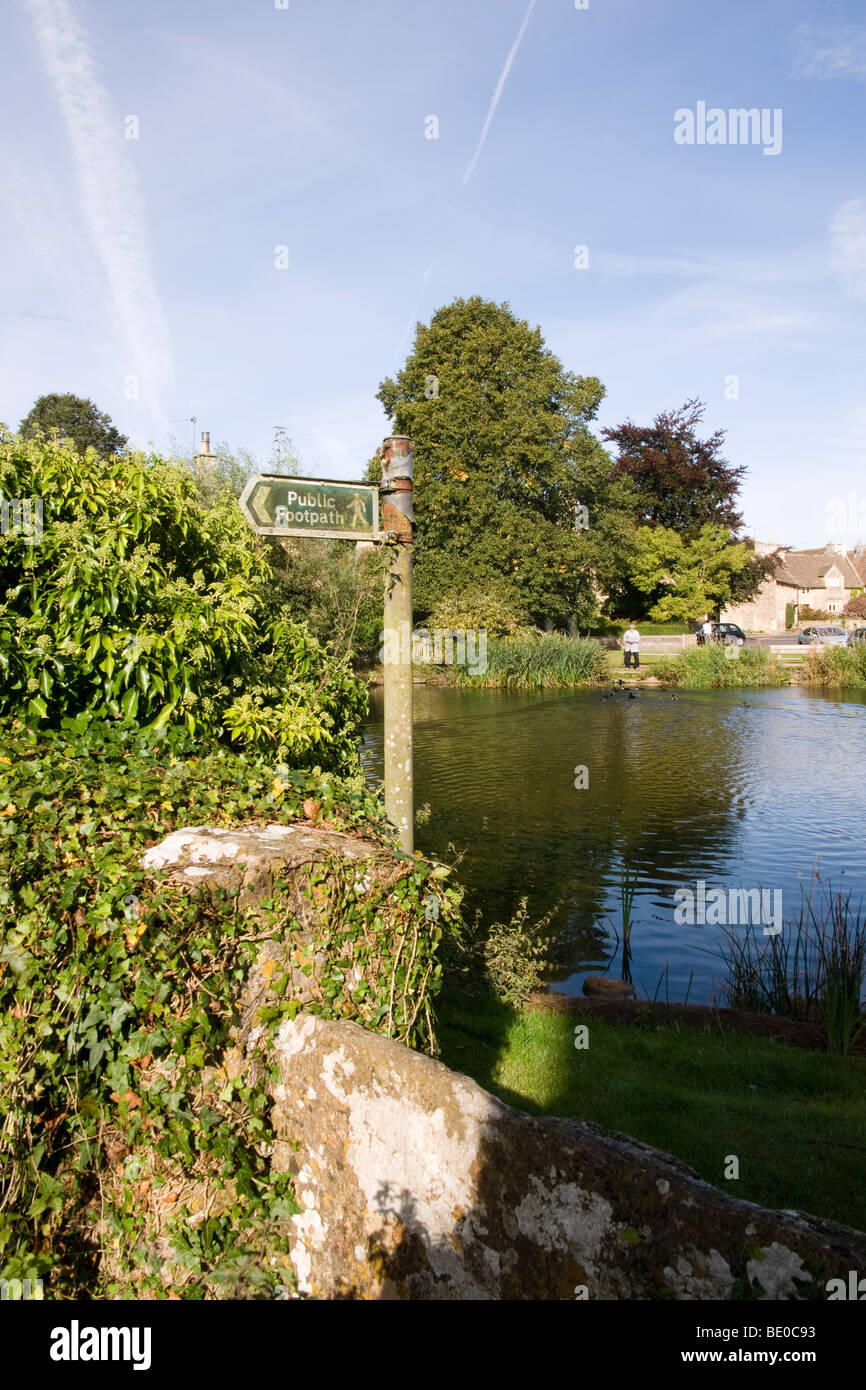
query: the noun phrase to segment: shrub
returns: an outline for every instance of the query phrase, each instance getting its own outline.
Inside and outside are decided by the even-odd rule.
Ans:
[[[57,727],[63,718],[86,712],[97,718],[128,719],[153,730],[181,723],[189,732],[271,752],[296,766],[356,767],[356,744],[367,696],[346,665],[328,656],[306,627],[286,617],[267,547],[245,524],[229,489],[205,508],[188,468],[138,454],[103,459],[54,440],[24,441],[4,434],[0,436],[0,493],[7,498],[43,498],[45,534],[38,545],[11,531],[0,539],[0,715],[17,715],[29,725]]]
[[[351,541],[293,539],[271,542],[272,561],[278,577],[280,595],[290,616],[306,624],[323,647],[341,657],[374,660],[379,647],[383,618],[384,575],[381,549],[361,550]]]
[[[785,616],[785,624],[786,630],[791,630],[794,628],[796,611],[794,603],[786,603]]]
[[[674,635],[693,634],[695,624],[678,621],[658,622],[641,618],[636,620],[635,624],[642,635]],[[590,635],[606,637],[611,636],[622,637],[624,633],[632,624],[628,619],[606,619],[593,626]]]
[[[491,991],[501,1002],[517,1007],[524,1006],[532,992],[540,986],[551,969],[553,949],[556,937],[546,931],[556,911],[556,906],[535,923],[529,922],[528,899],[523,897],[510,920],[485,927],[480,912],[476,913],[474,922],[459,934],[451,933],[444,942],[445,969],[449,983],[470,995],[478,996]]]
[[[856,618],[866,619],[866,594],[862,594],[850,599],[843,610],[846,616],[852,616]]]

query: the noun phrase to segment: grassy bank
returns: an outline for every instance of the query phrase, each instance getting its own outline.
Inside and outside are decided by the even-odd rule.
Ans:
[[[640,665],[636,673],[632,667],[624,668],[624,652],[620,650],[609,650],[605,653],[608,670],[621,677],[626,669],[632,678],[644,675],[656,675],[659,662],[670,659],[666,654],[642,651],[640,655]]]
[[[467,1002],[453,995],[438,1009],[444,1061],[512,1105],[530,1113],[580,1117],[636,1137],[682,1159],[704,1179],[732,1195],[770,1207],[793,1208],[866,1229],[866,1189],[862,1181],[866,1134],[866,1060],[806,1051],[746,1035],[705,1033],[673,1027],[614,1026],[587,1017],[589,1047],[575,1050],[575,1028],[581,1017],[518,1011],[488,1000]],[[739,1157],[739,1180],[725,1180],[725,1162],[731,1153]]]
[[[711,689],[766,686],[777,687],[789,683],[789,674],[777,656],[763,649],[727,648],[719,644],[707,647],[695,647],[673,657],[665,658],[655,664],[654,673],[664,683],[695,689]],[[726,657],[726,649],[739,652],[737,657]]]
[[[736,648],[738,655],[728,658],[725,646],[694,647],[677,654],[641,652],[640,674],[654,676],[663,684],[695,690],[737,688],[780,687],[793,681],[827,687],[866,689],[866,643],[854,648],[827,648],[805,654],[803,648],[794,648],[783,657],[761,648]],[[530,691],[535,690],[590,687],[601,685],[623,672],[624,652],[605,649],[593,638],[573,638],[553,633],[521,637],[488,639],[485,670],[473,670],[470,665],[416,664],[416,671],[428,677],[436,676],[441,683],[464,688],[499,688]],[[484,654],[475,649],[475,666]],[[651,637],[652,631],[642,625],[642,632]]]

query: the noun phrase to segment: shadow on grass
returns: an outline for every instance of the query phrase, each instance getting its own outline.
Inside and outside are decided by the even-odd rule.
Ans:
[[[555,1069],[546,1064],[542,1053],[527,1058],[527,1089],[524,1093],[504,1086],[498,1076],[501,1060],[511,1054],[515,1031],[520,1025],[521,1016],[517,1011],[502,1002],[491,992],[470,993],[452,989],[440,997],[437,1008],[443,1062],[453,1070],[466,1074],[505,1103],[532,1115],[569,1113],[569,1093],[557,1083]],[[563,1043],[562,1061],[570,1063],[574,1055],[572,1046]]]

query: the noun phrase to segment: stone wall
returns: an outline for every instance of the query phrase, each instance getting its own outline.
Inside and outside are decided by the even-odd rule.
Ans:
[[[697,645],[697,640],[694,632],[684,634],[641,634],[640,653],[650,653],[677,654]],[[623,650],[623,637],[605,637],[598,639],[601,646],[608,650]],[[640,632],[640,622],[637,626]]]
[[[355,1024],[302,1015],[281,1027],[275,1052],[282,1080],[275,1093],[275,1168],[294,1170],[303,1214],[296,1218],[292,1259],[302,1290],[323,1298],[404,1299],[626,1299],[725,1300],[744,1296],[767,1300],[826,1299],[826,1280],[866,1268],[866,1235],[833,1223],[785,1212],[768,1211],[734,1199],[700,1180],[684,1164],[639,1142],[584,1121],[529,1117],[497,1100],[468,1078]]]

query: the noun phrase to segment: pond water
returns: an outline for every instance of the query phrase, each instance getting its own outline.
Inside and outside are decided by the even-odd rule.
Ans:
[[[768,917],[780,903],[785,924],[796,915],[817,863],[821,882],[866,898],[866,699],[799,687],[785,690],[682,692],[642,689],[634,697],[590,691],[529,694],[415,686],[416,808],[430,806],[429,819],[416,830],[416,848],[449,862],[462,853],[457,876],[466,889],[465,915],[480,910],[486,922],[506,921],[527,896],[532,922],[553,908],[558,951],[553,989],[578,994],[586,972],[620,974],[622,961],[607,918],[621,925],[620,882],[624,862],[638,875],[632,911],[631,976],[639,996],[702,1003],[722,1000],[721,926],[676,921],[676,889],[723,889],[730,924],[729,889],[764,890]],[[372,782],[382,777],[382,688],[374,690],[363,755]]]

